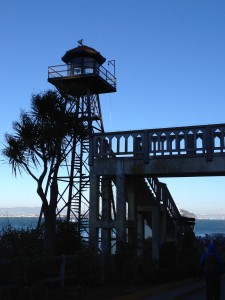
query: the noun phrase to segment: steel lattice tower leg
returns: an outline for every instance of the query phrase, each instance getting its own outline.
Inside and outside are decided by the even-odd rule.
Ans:
[[[85,127],[88,128],[88,136],[84,138],[76,137],[76,135],[68,146],[68,155],[66,158],[66,168],[69,173],[65,176],[59,176],[59,183],[62,179],[66,188],[63,188],[59,198],[58,209],[59,212],[66,209],[66,217],[67,221],[72,219],[78,222],[78,227],[79,233],[86,230],[86,222],[89,209],[89,191],[90,181],[88,159],[89,161],[89,154],[90,140],[92,133],[99,132],[104,132],[99,96],[98,94],[92,95],[91,96],[88,90],[86,95],[80,97],[76,97],[76,110],[77,116],[82,122]]]
[[[88,224],[89,200],[89,194],[90,178],[88,160],[89,162],[89,155],[90,139],[92,134],[104,132],[99,95],[97,94],[91,95],[88,90],[83,96],[73,98],[70,105],[70,109],[80,120],[83,125],[88,129],[88,133],[86,137],[82,138],[76,135],[71,138],[68,138],[68,143],[63,147],[65,159],[61,165],[58,177],[59,192],[56,216],[66,218],[67,221],[74,220],[78,225],[78,233],[80,234],[84,233],[84,236],[88,237]]]

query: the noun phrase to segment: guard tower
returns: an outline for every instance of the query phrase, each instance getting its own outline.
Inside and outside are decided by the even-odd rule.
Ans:
[[[65,150],[66,156],[58,178],[59,184],[59,195],[57,209],[57,213],[59,216],[62,212],[67,214],[67,220],[73,220],[78,223],[78,229],[80,233],[85,230],[88,237],[87,222],[84,221],[87,220],[89,208],[89,187],[90,183],[89,168],[88,164],[90,140],[92,133],[99,132],[104,132],[103,122],[102,118],[99,94],[116,92],[115,64],[114,60],[108,62],[108,66],[112,68],[112,73],[102,66],[106,60],[99,52],[92,48],[84,45],[80,42],[77,42],[81,45],[66,52],[61,60],[66,64],[48,67],[48,81],[56,87],[61,94],[70,98],[71,111],[75,113],[85,127],[88,128],[88,136],[84,138],[75,135],[65,146]]]

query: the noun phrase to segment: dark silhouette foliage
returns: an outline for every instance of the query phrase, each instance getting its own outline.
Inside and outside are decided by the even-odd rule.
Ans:
[[[42,208],[45,220],[44,239],[44,247],[46,252],[54,253],[55,247],[56,211],[59,193],[58,188],[58,176],[59,170],[66,158],[67,152],[67,146],[75,137],[79,138],[83,137],[88,133],[82,121],[78,118],[76,110],[74,110],[74,98],[62,95],[58,92],[49,90],[48,92],[33,95],[31,101],[31,107],[30,111],[21,113],[19,121],[13,123],[14,134],[5,134],[6,145],[2,152],[8,163],[12,166],[12,170],[14,174],[25,172],[29,174],[37,183],[37,192],[42,202]]]

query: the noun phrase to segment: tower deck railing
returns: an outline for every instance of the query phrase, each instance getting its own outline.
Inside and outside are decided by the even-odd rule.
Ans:
[[[129,131],[113,132],[109,132],[93,135],[90,157],[90,164],[92,164],[94,158],[113,157],[131,157],[139,159],[143,159],[147,164],[150,158],[169,158],[189,156],[205,156],[207,160],[212,160],[213,156],[224,154],[225,156],[225,124],[213,124],[211,125],[206,125],[182,127],[152,129]]]
[[[66,64],[53,66],[49,66],[48,69],[48,79],[57,78],[74,78],[82,76],[94,75],[98,75],[116,89],[116,77],[112,74],[106,69],[102,66],[98,66],[94,61],[88,61],[84,64],[68,65]]]

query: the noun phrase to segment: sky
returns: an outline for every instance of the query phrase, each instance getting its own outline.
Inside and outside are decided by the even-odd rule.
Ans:
[[[54,87],[47,81],[48,66],[62,64],[61,57],[69,50],[77,46],[77,40],[83,39],[85,45],[95,48],[108,60],[116,59],[117,92],[100,96],[105,131],[113,131],[224,123],[225,117],[225,0],[219,0],[41,0],[0,0],[0,7],[0,142],[0,149],[4,148],[4,133],[12,133],[12,122],[18,120],[21,110],[29,110],[31,95]],[[165,178],[160,180],[166,183],[178,207],[197,213],[225,213],[225,177],[220,177],[193,178]],[[14,177],[9,166],[1,155],[0,160],[0,207],[31,206],[40,206],[41,202],[36,194],[36,183],[27,175]]]

